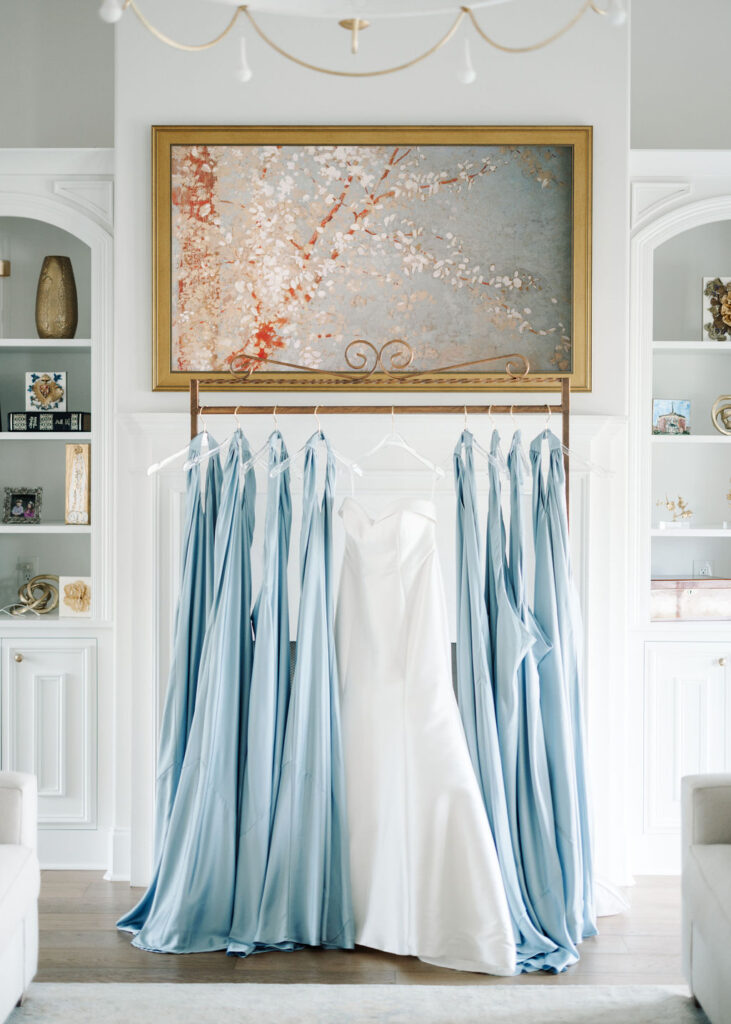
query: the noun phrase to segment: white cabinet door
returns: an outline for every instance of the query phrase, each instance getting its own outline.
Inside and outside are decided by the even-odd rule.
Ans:
[[[648,863],[659,871],[679,871],[680,845],[680,779],[685,774],[731,771],[731,644],[706,643],[669,642],[645,644],[643,826]]]
[[[34,773],[37,777],[39,796],[39,827],[44,828],[94,828],[96,824],[96,641],[92,639],[62,638],[56,639],[2,639],[2,699],[0,705],[2,769]]]

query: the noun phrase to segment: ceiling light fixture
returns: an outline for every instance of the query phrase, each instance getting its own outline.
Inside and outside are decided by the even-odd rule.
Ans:
[[[574,15],[552,34],[534,43],[520,46],[503,45],[486,33],[477,18],[476,11],[511,0],[477,0],[467,7],[444,0],[417,0],[418,8],[414,10],[414,0],[311,0],[303,11],[298,0],[253,0],[248,4],[240,5],[234,0],[217,0],[235,6],[231,20],[218,35],[204,43],[188,44],[179,42],[159,31],[145,16],[135,0],[103,0],[98,14],[107,23],[117,23],[129,8],[145,28],[160,41],[176,49],[192,52],[205,50],[214,46],[231,32],[240,18],[245,18],[254,31],[270,48],[289,61],[314,72],[348,78],[367,78],[391,74],[411,67],[433,55],[453,38],[466,18],[480,39],[498,51],[513,54],[530,53],[547,46],[567,33],[589,12],[606,17],[609,24],[618,28],[625,23],[627,16],[625,0],[584,0]],[[350,50],[352,55],[358,55],[360,35],[374,20],[401,17],[413,17],[451,13],[456,15],[451,27],[428,49],[415,57],[393,66],[372,70],[343,70],[321,66],[307,61],[284,49],[263,29],[253,12],[289,16],[333,19],[350,34]],[[472,62],[468,39],[465,39],[462,65],[458,73],[458,80],[466,85],[474,82],[477,76]],[[247,82],[254,76],[246,55],[246,42],[243,34],[240,39],[240,59],[235,76],[242,82]]]

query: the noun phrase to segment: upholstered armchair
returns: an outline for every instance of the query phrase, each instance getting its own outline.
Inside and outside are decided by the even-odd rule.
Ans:
[[[37,852],[37,787],[35,776],[14,772],[0,772],[0,1023],[4,1020],[22,999],[37,969],[38,957],[38,900],[40,884],[40,873]]]

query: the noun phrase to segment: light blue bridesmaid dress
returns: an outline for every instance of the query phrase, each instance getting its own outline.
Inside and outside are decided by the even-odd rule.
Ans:
[[[506,585],[513,605],[534,642],[527,650],[518,670],[517,684],[521,720],[518,732],[515,795],[523,876],[529,901],[541,930],[560,947],[549,958],[549,966],[558,972],[578,961],[578,953],[568,932],[565,911],[561,865],[558,852],[541,711],[538,665],[550,648],[526,602],[524,575],[524,535],[522,497],[523,472],[520,431],[515,431],[507,461],[510,477],[509,559],[506,568]]]
[[[272,477],[271,472],[289,457],[282,434],[275,430],[269,438],[268,481],[262,586],[252,614],[255,640],[249,704],[247,751],[239,828],[235,897],[228,953],[248,952],[256,932],[281,769],[284,737],[290,690],[290,645],[287,572],[291,525],[290,473],[288,469]]]
[[[251,944],[237,943],[240,954],[276,949],[291,950],[307,945],[331,948],[353,948],[354,924],[351,899],[347,821],[333,621],[332,511],[336,463],[324,434],[318,431],[307,443],[304,468],[303,515],[300,545],[300,598],[295,669],[287,717],[281,775],[274,816],[268,862],[256,933]],[[326,446],[327,460],[323,498],[317,499],[317,448],[320,441]]]
[[[155,841],[155,867],[152,881],[140,903],[117,923],[119,928],[138,931],[146,920],[154,894],[161,855],[177,790],[195,706],[200,660],[213,591],[214,538],[221,482],[221,468],[218,456],[213,455],[201,466],[196,465],[188,471],[186,486],[186,509],[179,590],[173,631],[171,663],[161,724],[156,780]],[[201,454],[204,434],[198,434],[190,443],[189,459]],[[208,434],[208,447],[215,448],[217,442]]]
[[[238,799],[241,715],[250,682],[252,656],[250,551],[253,532],[256,484],[253,468],[242,478],[241,467],[252,455],[243,433],[238,429],[231,440],[224,470],[215,539],[213,600],[201,658],[197,698],[188,743],[158,872],[156,888],[147,920],[132,942],[139,948],[161,952],[201,952],[227,948],[234,898],[238,825]]]
[[[555,951],[556,945],[538,930],[523,896],[519,868],[512,841],[496,714],[496,702],[491,665],[495,663],[498,672],[510,672],[512,663],[519,655],[510,652],[525,649],[527,640],[521,623],[509,614],[510,608],[506,604],[500,625],[499,646],[493,658],[482,579],[472,433],[463,431],[454,453],[454,465],[457,499],[457,697],[471,758],[477,776],[494,839],[515,936],[518,969],[525,972],[539,970],[547,966],[544,959]]]
[[[596,934],[590,833],[584,760],[579,671],[580,630],[570,567],[568,531],[565,502],[565,479],[561,441],[546,429],[530,445],[533,480],[533,524],[536,562],[534,614],[551,647],[539,666],[542,714],[552,792],[558,847],[563,872],[568,928],[574,942]],[[545,479],[542,467],[542,450],[544,441],[548,443],[549,459]]]

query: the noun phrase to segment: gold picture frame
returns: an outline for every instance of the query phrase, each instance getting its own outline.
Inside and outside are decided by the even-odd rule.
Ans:
[[[377,372],[356,383],[314,369],[297,372],[263,368],[255,371],[248,380],[234,379],[222,386],[227,367],[210,370],[194,365],[173,368],[173,147],[258,147],[377,146],[426,147],[430,146],[499,147],[501,152],[526,152],[531,147],[565,148],[571,170],[569,211],[570,223],[564,229],[569,256],[563,269],[566,285],[564,300],[570,314],[569,337],[561,338],[566,354],[551,367],[534,366],[522,384],[488,362],[480,373],[473,349],[482,343],[473,338],[471,359],[437,359],[438,366],[469,362],[471,367],[453,372],[427,372],[415,362],[414,370],[422,372],[410,389],[425,391],[463,391],[551,389],[552,384],[539,385],[530,378],[569,373],[572,391],[591,391],[592,128],[588,126],[522,127],[447,126],[431,127],[294,127],[152,126],[153,391],[187,391],[190,378],[199,378],[202,388],[247,390],[388,391],[400,386],[387,374]],[[288,363],[301,363],[289,349],[272,355]],[[390,337],[366,338],[379,349]],[[242,334],[240,352],[250,343]],[[516,352],[514,339],[505,352]],[[344,337],[342,351],[354,338]],[[531,330],[533,335],[552,332]],[[493,338],[491,356],[497,343]],[[460,341],[449,339],[453,347]]]

